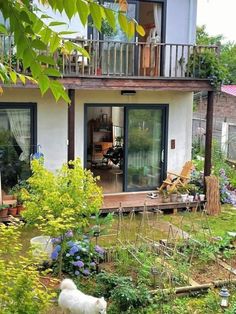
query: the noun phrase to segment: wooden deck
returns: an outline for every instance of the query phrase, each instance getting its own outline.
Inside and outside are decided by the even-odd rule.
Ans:
[[[196,208],[202,204],[196,201],[187,203],[186,202],[166,203],[162,203],[157,199],[148,198],[147,193],[149,192],[129,192],[131,193],[109,194],[105,194],[104,197],[103,205],[101,209],[102,214],[103,213],[116,212],[121,207],[123,212],[129,212],[133,210],[138,212],[139,211],[143,211],[145,205],[148,210],[156,210],[158,209],[164,211],[170,210],[177,211],[178,209],[191,208],[194,212],[194,210],[198,209]]]

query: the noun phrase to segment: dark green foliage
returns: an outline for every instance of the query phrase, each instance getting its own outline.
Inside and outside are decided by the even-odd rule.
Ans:
[[[135,286],[131,278],[129,277],[125,277],[119,276],[115,274],[110,274],[105,272],[101,272],[97,277],[98,286],[97,287],[102,295],[107,298],[111,298],[113,305],[112,307],[117,309],[118,313],[130,313],[131,309],[145,308],[152,303],[152,299],[149,291],[146,286],[142,285]],[[136,313],[141,313],[140,311]]]

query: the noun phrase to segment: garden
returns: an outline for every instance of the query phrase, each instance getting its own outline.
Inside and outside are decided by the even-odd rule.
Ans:
[[[12,218],[8,224],[0,224],[1,245],[0,250],[0,303],[1,313],[43,313],[48,314],[61,313],[57,305],[60,281],[64,278],[72,278],[79,289],[85,293],[98,297],[104,297],[108,302],[107,313],[215,313],[236,313],[236,211],[232,204],[231,193],[234,184],[232,167],[223,164],[214,167],[215,174],[219,171],[221,198],[222,202],[228,200],[228,204],[224,204],[218,216],[208,215],[204,202],[193,212],[188,208],[175,214],[166,215],[160,210],[150,211],[144,206],[143,211],[137,214],[134,210],[127,214],[120,209],[114,214],[103,215],[99,213],[102,203],[102,192],[91,172],[83,169],[79,160],[66,164],[55,174],[46,170],[41,159],[31,161],[32,176],[13,190],[25,208],[21,213],[24,220]],[[196,194],[202,187],[201,162],[196,162],[190,185],[195,185]],[[44,244],[30,245],[31,240],[43,235]]]

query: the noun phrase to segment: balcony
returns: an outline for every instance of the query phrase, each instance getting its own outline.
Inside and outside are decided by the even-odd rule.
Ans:
[[[80,53],[75,51],[69,55],[56,52],[54,56],[57,68],[61,71],[63,78],[115,78],[138,79],[191,79],[189,80],[201,79],[205,80],[210,78],[208,74],[209,70],[209,63],[205,62],[209,55],[216,59],[218,55],[218,46],[200,46],[184,44],[158,43],[155,44],[143,42],[121,42],[97,40],[87,40],[72,40],[76,43],[88,51],[90,58],[85,57]],[[0,36],[0,62],[5,61],[18,72],[23,72],[22,63],[15,58],[15,50],[12,37]]]

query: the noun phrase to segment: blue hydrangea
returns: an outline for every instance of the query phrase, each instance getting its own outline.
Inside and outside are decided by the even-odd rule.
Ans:
[[[103,255],[105,251],[104,250],[104,249],[97,245],[95,247],[95,251],[99,254]]]
[[[61,245],[57,245],[55,248],[55,251],[60,252],[61,250]]]
[[[71,248],[69,252],[70,255],[73,256],[75,256],[73,255],[79,251],[79,250],[77,246],[75,245],[72,247]]]
[[[83,273],[85,276],[89,276],[90,275],[90,271],[88,269],[84,269],[83,272]]]
[[[53,260],[57,260],[58,256],[58,252],[55,250],[54,250],[51,255],[51,259]]]
[[[79,260],[79,261],[72,262],[73,265],[80,268],[84,267],[84,263],[83,262]]]

